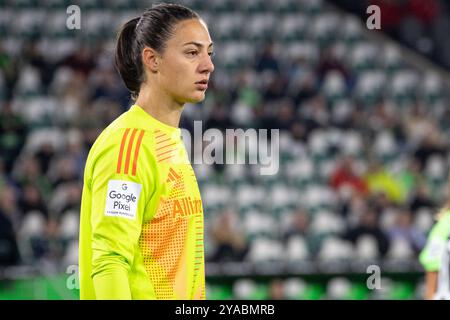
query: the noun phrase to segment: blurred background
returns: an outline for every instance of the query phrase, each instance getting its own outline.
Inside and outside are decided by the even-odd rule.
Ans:
[[[194,120],[202,120],[204,128],[280,129],[280,169],[277,175],[261,176],[254,165],[194,165],[204,204],[207,286],[207,299],[423,299],[424,275],[418,258],[436,214],[448,195],[447,179],[450,161],[450,108],[449,101],[450,37],[450,3],[444,0],[206,0],[177,1],[196,10],[208,24],[215,47],[215,70],[205,101],[197,105],[186,105],[181,126],[192,131]],[[119,26],[152,5],[152,1],[128,0],[0,0],[0,299],[79,299],[75,275],[78,256],[78,226],[84,164],[90,147],[103,128],[131,105],[130,97],[113,66],[115,36]],[[381,30],[368,30],[366,8],[373,3],[381,8]],[[66,8],[76,3],[81,11],[81,29],[68,30]],[[366,284],[369,265],[379,266],[381,273],[381,290],[370,290]]]

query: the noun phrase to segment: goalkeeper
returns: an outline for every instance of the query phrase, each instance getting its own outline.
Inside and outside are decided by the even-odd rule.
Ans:
[[[204,99],[208,80],[214,68],[211,58],[213,47],[206,24],[195,12],[181,5],[161,4],[145,11],[142,15],[125,23],[118,35],[115,58],[117,68],[135,103],[104,130],[97,139],[89,153],[85,169],[80,222],[79,255],[80,299],[205,299],[205,283],[203,229],[204,225],[202,203],[196,178],[182,141],[179,123],[184,103],[197,103]]]

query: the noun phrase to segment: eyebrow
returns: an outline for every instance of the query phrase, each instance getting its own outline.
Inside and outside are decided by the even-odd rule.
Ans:
[[[193,41],[189,42],[186,43],[182,45],[184,46],[189,45],[194,45],[198,47],[199,48],[201,48],[205,46],[201,43]],[[213,42],[211,42],[208,47],[208,48],[213,46]]]

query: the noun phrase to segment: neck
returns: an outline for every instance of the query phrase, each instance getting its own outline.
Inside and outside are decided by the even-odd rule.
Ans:
[[[166,92],[160,89],[151,89],[155,86],[142,86],[137,99],[135,103],[143,109],[154,118],[163,123],[173,127],[178,127],[179,125],[181,114],[183,110],[183,104],[176,101],[173,98],[166,94]]]

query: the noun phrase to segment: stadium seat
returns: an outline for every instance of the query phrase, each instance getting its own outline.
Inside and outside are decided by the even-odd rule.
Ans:
[[[245,17],[241,14],[228,12],[220,15],[216,15],[215,23],[211,25],[212,30],[209,30],[217,41],[226,41],[237,40],[241,39],[242,35],[242,27],[245,22]]]
[[[74,240],[70,242],[68,247],[63,258],[63,265],[66,266],[74,265],[78,265],[78,240]]]
[[[333,102],[340,100],[345,97],[346,91],[346,85],[344,76],[338,71],[334,71],[327,72],[322,86],[322,90],[325,96],[330,103],[333,104]]]
[[[327,299],[334,300],[341,300],[348,299],[349,297],[352,285],[351,283],[347,278],[343,277],[334,277],[328,281],[327,288]]]
[[[48,144],[52,145],[54,149],[58,150],[63,145],[64,141],[64,137],[59,129],[55,128],[48,128],[36,130],[30,134],[26,142],[25,148],[28,152],[33,153],[39,150],[43,145]]]
[[[340,23],[340,20],[338,15],[334,13],[323,13],[325,14],[317,15],[314,19],[310,27],[309,32],[311,39],[318,43],[320,46],[324,47],[331,43],[336,37],[336,29],[337,31]]]
[[[354,97],[364,105],[368,108],[371,108],[375,103],[379,102],[382,95],[382,91],[384,87],[386,79],[386,74],[381,71],[368,71],[364,72],[361,72],[357,80],[354,90]]]
[[[416,212],[415,217],[413,223],[414,227],[418,230],[423,234],[428,234],[429,230],[430,230],[434,223],[433,215],[430,209],[425,208],[421,208]]]
[[[375,155],[383,162],[388,162],[392,160],[396,155],[398,151],[398,147],[393,134],[388,131],[382,131],[377,134],[374,143],[374,147],[373,145]]]
[[[345,225],[345,221],[338,215],[334,213],[325,211],[320,211],[315,214],[311,225],[310,230],[315,233],[324,234],[339,233],[344,231]]]
[[[350,47],[356,43],[357,42],[362,40],[362,29],[363,27],[361,21],[357,18],[351,15],[346,15],[346,16],[342,18],[340,34],[340,38]]]
[[[268,213],[264,213],[257,211],[253,210],[244,214],[242,223],[248,238],[257,238],[263,236],[267,238],[276,239],[278,235],[278,224],[274,217]]]
[[[263,285],[252,280],[247,278],[243,278],[235,281],[233,285],[233,298],[240,300],[259,300],[266,299],[268,294],[267,287],[263,286]]]
[[[343,133],[343,137],[342,142],[340,146],[343,153],[343,154],[347,155],[351,155],[357,158],[361,157],[363,148],[363,140],[362,135],[358,132],[354,130],[350,130],[348,131]]]
[[[410,243],[403,239],[395,239],[390,243],[390,248],[388,252],[388,257],[394,259],[405,259],[410,258],[413,256],[413,252]]]
[[[285,212],[294,208],[297,203],[298,199],[297,193],[286,185],[284,184],[277,184],[273,185],[267,198],[269,204],[273,212],[279,216]]]
[[[397,104],[401,106],[408,103],[415,101],[415,97],[418,81],[419,79],[417,73],[411,70],[406,71],[399,71],[393,74],[392,77],[390,89],[390,95]]]
[[[277,0],[279,1],[274,1],[272,4],[272,9],[276,12],[280,14],[287,14],[299,11],[302,9],[300,7],[301,3],[295,0]]]
[[[274,261],[282,261],[284,258],[283,246],[279,241],[271,239],[264,237],[257,237],[253,239],[250,245],[250,250],[248,254],[248,259],[253,262]]]
[[[309,250],[307,244],[305,240],[302,236],[294,236],[289,238],[286,247],[286,252],[287,260],[292,261],[299,261],[309,257]]]
[[[377,51],[374,45],[370,43],[366,42],[356,43],[353,47],[350,53],[349,58],[352,66],[354,70],[359,72],[371,70],[375,69],[376,63],[376,59]]]
[[[354,251],[353,246],[350,242],[342,240],[333,236],[331,236],[324,239],[318,256],[320,260],[325,261],[340,259],[350,259],[354,257]]]
[[[250,184],[242,184],[236,189],[235,198],[236,204],[239,209],[243,212],[252,209],[257,209],[264,208],[265,195],[265,191],[263,187],[254,186]]]
[[[378,245],[375,238],[369,235],[365,235],[357,239],[356,246],[356,257],[362,260],[370,259],[374,259],[378,257]]]
[[[440,77],[436,74],[431,72],[428,72],[425,76],[423,82],[422,89],[422,93],[424,97],[426,103],[433,106],[438,102],[442,100],[443,95],[442,94],[442,81]]]
[[[80,219],[79,212],[73,211],[69,211],[64,213],[61,219],[60,225],[60,229],[61,235],[65,240],[74,240],[78,238],[79,226],[79,221]]]
[[[291,277],[293,278],[288,278],[284,280],[284,294],[286,298],[286,299],[293,300],[301,300],[305,299],[305,296],[308,285],[303,279],[296,277]]]
[[[402,66],[402,60],[400,51],[396,47],[386,45],[383,51],[383,58],[382,60],[384,64],[384,67],[389,74],[391,74],[398,71]]]
[[[305,40],[309,21],[307,16],[301,13],[294,14],[291,12],[283,16],[283,20],[280,22],[279,29],[279,34],[281,42],[287,43],[297,41]]]

